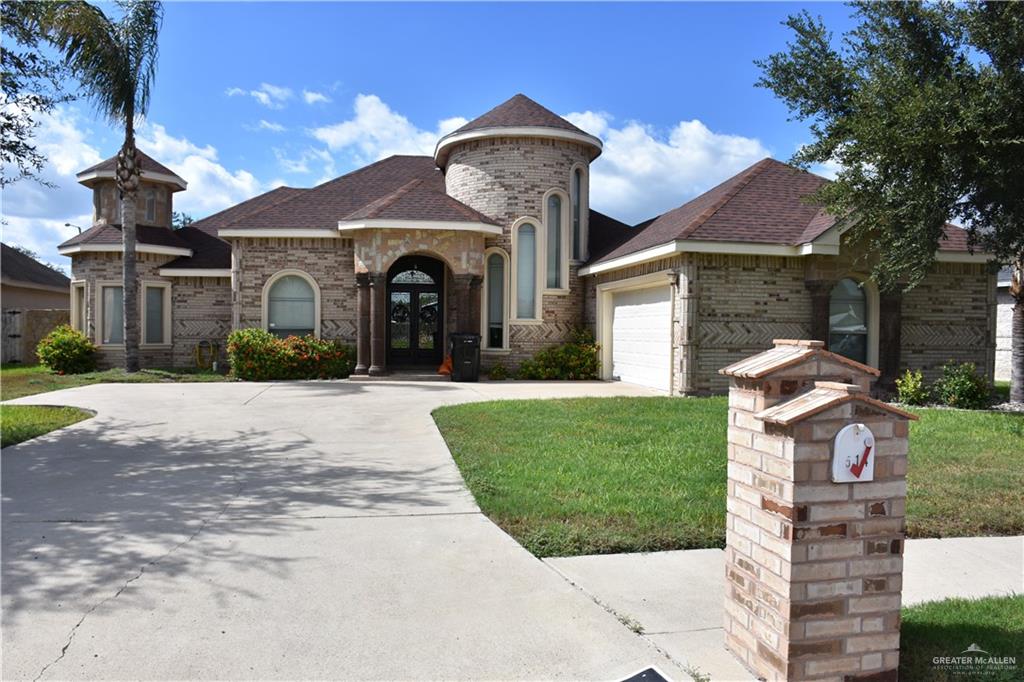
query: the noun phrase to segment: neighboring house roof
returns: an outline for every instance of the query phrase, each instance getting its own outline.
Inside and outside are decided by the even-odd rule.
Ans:
[[[468,140],[506,135],[515,136],[533,136],[569,140],[589,145],[593,160],[603,151],[600,139],[590,134],[526,96],[520,93],[441,138],[435,149],[434,159],[440,167],[445,167],[449,151],[453,145]]]
[[[555,128],[584,134],[588,134],[570,122],[539,104],[522,93],[516,95],[482,115],[470,121],[456,130],[453,134],[489,128],[528,127],[536,127]]]
[[[140,150],[137,150],[139,157],[139,168],[143,178],[149,176],[153,179],[168,182],[183,190],[187,187],[187,182],[176,173]],[[78,173],[76,177],[83,183],[87,183],[92,179],[98,177],[114,178],[117,166],[117,154]],[[163,177],[152,178],[154,175]]]
[[[814,241],[837,223],[836,218],[825,211],[820,204],[806,200],[829,180],[767,157],[686,203],[638,226],[634,236],[591,263],[607,261],[678,240],[751,243],[796,246]],[[944,251],[967,251],[966,231],[951,224],[946,226],[946,237],[938,247]]]
[[[305,230],[337,230],[340,222],[372,215],[393,220],[430,220],[451,222],[494,223],[478,212],[446,194],[443,175],[429,156],[399,156],[389,157],[258,210],[237,217],[219,225],[218,230]]]
[[[70,279],[63,274],[50,268],[29,256],[3,243],[0,252],[0,275],[5,283],[18,284],[57,289],[69,291]]]

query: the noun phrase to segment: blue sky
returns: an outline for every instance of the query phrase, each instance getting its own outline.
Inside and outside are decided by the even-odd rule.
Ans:
[[[753,86],[760,73],[752,61],[784,48],[789,35],[780,22],[803,7],[820,16],[838,33],[850,25],[849,8],[839,4],[746,3],[614,4],[490,4],[166,3],[159,66],[151,108],[140,135],[140,146],[189,180],[189,190],[176,196],[177,206],[198,218],[278,185],[310,186],[392,153],[429,153],[437,137],[521,91],[605,140],[606,152],[593,166],[592,206],[632,223],[674,207],[768,154],[785,161],[809,136],[805,125],[788,121],[785,107],[769,92]],[[39,143],[52,159],[44,175],[59,186],[52,190],[20,183],[4,191],[4,240],[34,248],[50,262],[67,264],[53,247],[76,231],[63,223],[88,224],[89,192],[75,184],[73,173],[116,152],[120,137],[82,100],[42,123]]]

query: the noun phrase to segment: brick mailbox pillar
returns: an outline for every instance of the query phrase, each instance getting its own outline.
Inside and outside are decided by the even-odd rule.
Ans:
[[[754,674],[768,680],[897,680],[905,511],[908,420],[916,417],[870,397],[869,390],[879,371],[824,350],[822,342],[777,340],[774,348],[720,370],[731,379],[728,437],[728,476],[725,619],[726,645]]]

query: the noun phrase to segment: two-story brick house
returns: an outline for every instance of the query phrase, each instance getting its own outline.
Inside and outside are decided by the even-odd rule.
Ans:
[[[590,164],[602,151],[601,141],[520,94],[439,140],[433,156],[392,156],[310,189],[281,187],[174,231],[170,223],[173,195],[186,189],[185,181],[150,157],[143,157],[138,256],[143,337],[140,356],[146,366],[191,366],[199,342],[222,345],[231,328],[261,326],[281,335],[311,333],[356,343],[359,373],[379,375],[401,367],[439,365],[450,332],[480,332],[485,366],[500,361],[512,367],[541,348],[567,340],[577,327],[591,327],[602,345],[603,374],[681,394],[724,390],[716,369],[771,345],[773,337],[822,338],[835,350],[883,369],[883,385],[903,366],[921,366],[932,374],[946,359],[973,360],[989,374],[993,365],[995,289],[983,256],[968,253],[962,231],[950,226],[934,273],[908,295],[880,294],[865,274],[862,251],[843,237],[844,226],[805,199],[825,180],[767,158],[677,209],[632,227],[590,209]],[[79,181],[94,191],[94,226],[59,247],[72,258],[72,321],[98,342],[105,363],[118,363],[122,349],[120,234],[113,158],[78,174]]]

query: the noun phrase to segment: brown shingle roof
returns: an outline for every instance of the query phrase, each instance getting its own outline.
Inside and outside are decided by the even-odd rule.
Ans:
[[[497,225],[492,219],[464,204],[423,180],[418,178],[409,182],[392,192],[362,207],[342,218],[346,221],[381,219],[410,220],[433,220],[451,222],[480,222]]]
[[[73,237],[60,244],[58,248],[87,244],[122,244],[122,232],[120,226],[103,223],[96,225]],[[179,237],[176,231],[161,227],[138,225],[137,230],[137,243],[142,244],[183,248],[190,248],[189,244]]]
[[[836,218],[808,198],[829,180],[767,157],[696,198],[637,227],[637,233],[624,243],[592,262],[605,261],[678,240],[696,240],[772,244],[794,246],[812,241],[836,224]],[[946,237],[940,244],[940,251],[967,251],[966,232],[950,223],[946,228]]]
[[[172,175],[177,177],[179,175],[140,150],[137,151],[140,157],[140,170],[163,174]],[[117,155],[116,155],[79,172],[79,174],[101,171],[116,171]]]
[[[71,285],[68,277],[44,265],[36,260],[6,244],[2,244],[0,250],[0,275],[5,280],[12,280],[16,282],[25,282],[43,286],[67,288]]]
[[[187,246],[193,250],[193,257],[182,256],[175,259],[162,266],[164,268],[187,269],[231,269],[231,246],[225,241],[194,225],[189,226],[179,229],[174,232]]]
[[[592,209],[589,212],[589,222],[588,249],[590,253],[590,260],[595,261],[619,246],[634,235],[637,229]]]
[[[339,221],[378,212],[378,217],[406,220],[478,221],[493,222],[446,194],[443,176],[430,156],[392,156],[300,193],[262,209],[238,217],[219,225],[219,229],[337,229]]]
[[[520,93],[482,115],[470,121],[458,129],[454,133],[459,133],[489,128],[510,127],[542,127],[562,129],[583,134],[587,133],[563,118],[539,104],[525,95]]]

